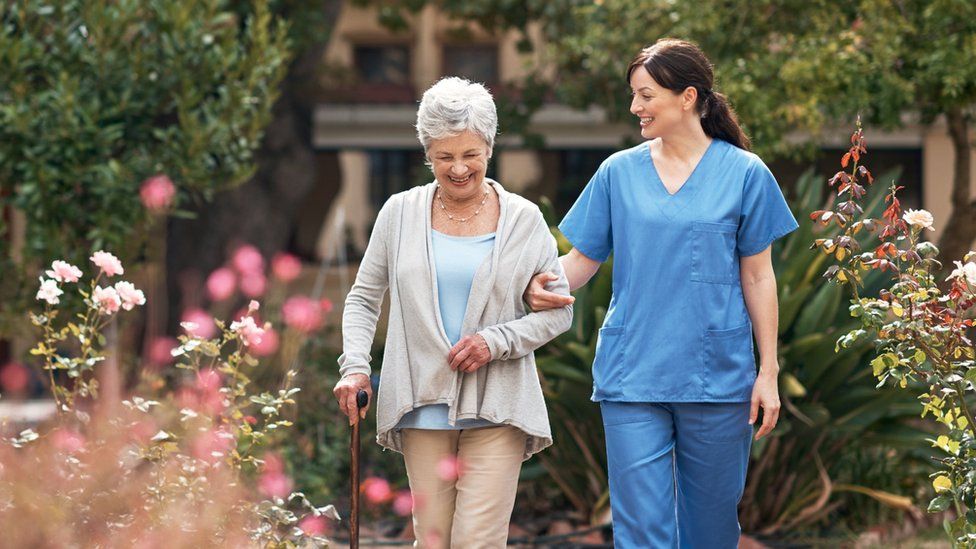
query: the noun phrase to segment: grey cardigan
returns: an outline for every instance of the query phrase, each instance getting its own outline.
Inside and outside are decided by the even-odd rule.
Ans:
[[[569,291],[553,237],[536,204],[504,190],[499,183],[488,180],[499,195],[500,211],[493,251],[475,273],[461,332],[462,336],[477,333],[483,336],[491,352],[491,362],[472,373],[451,371],[447,358],[451,347],[440,318],[431,239],[431,206],[436,186],[435,182],[396,194],[386,202],[379,213],[355,282],[346,298],[342,321],[343,353],[338,359],[341,375],[370,374],[370,350],[385,292],[390,289],[390,312],[377,400],[377,443],[402,453],[401,433],[395,427],[403,415],[422,405],[447,404],[449,422],[475,417],[513,426],[526,433],[524,460],[553,443],[544,400],[532,351],[568,329],[572,320],[572,306],[528,313],[521,297],[534,274],[551,270],[561,277],[547,288],[567,296]]]

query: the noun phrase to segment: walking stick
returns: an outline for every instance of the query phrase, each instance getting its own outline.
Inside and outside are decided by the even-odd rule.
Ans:
[[[359,545],[359,510],[360,476],[359,470],[360,452],[360,434],[359,429],[362,419],[357,417],[357,421],[352,427],[350,447],[351,455],[351,501],[350,524],[350,549],[358,549]],[[368,393],[364,390],[360,390],[357,394],[357,413],[365,407],[369,401]]]

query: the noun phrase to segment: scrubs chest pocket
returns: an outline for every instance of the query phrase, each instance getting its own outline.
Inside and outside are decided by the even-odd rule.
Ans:
[[[726,223],[694,222],[692,226],[691,237],[691,281],[724,284],[734,284],[736,280],[736,266],[735,241],[737,225]]]

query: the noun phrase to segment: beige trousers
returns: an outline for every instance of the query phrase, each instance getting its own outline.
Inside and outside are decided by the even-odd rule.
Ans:
[[[414,498],[413,521],[416,540],[414,547],[427,549],[467,548],[505,548],[526,438],[524,431],[507,425],[461,430],[440,430],[406,429],[402,431],[403,451],[410,488]],[[453,463],[458,471],[455,479]]]

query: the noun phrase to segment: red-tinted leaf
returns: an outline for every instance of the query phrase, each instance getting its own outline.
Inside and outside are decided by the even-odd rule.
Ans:
[[[869,170],[864,166],[860,166],[858,169],[858,173],[862,176],[866,177],[868,181],[869,184],[873,183],[873,177]]]
[[[848,165],[851,157],[851,153],[849,152],[845,154],[844,154],[841,161],[841,164],[843,168],[847,168]]]

